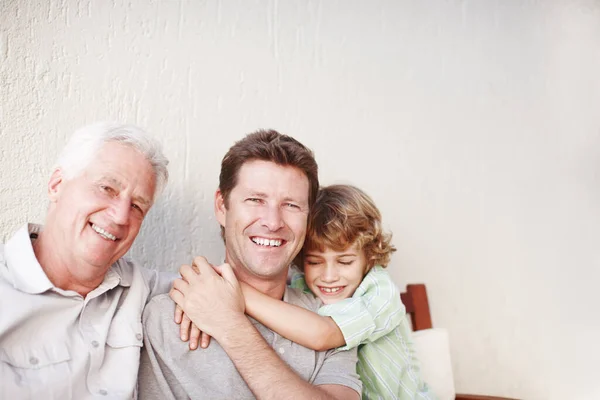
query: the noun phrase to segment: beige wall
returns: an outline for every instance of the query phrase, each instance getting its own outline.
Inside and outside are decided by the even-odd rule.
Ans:
[[[315,150],[323,183],[351,182],[365,189],[378,203],[399,247],[390,270],[399,285],[424,281],[428,286],[435,325],[449,328],[457,390],[538,399],[600,399],[600,319],[598,315],[600,271],[600,2],[590,0],[524,1],[256,1],[6,1],[0,1],[0,237],[5,240],[24,221],[44,221],[45,186],[53,160],[73,129],[92,121],[111,119],[140,124],[161,137],[170,158],[172,179],[164,196],[152,212],[132,253],[151,267],[174,270],[194,254],[206,254],[213,262],[222,259],[222,247],[211,207],[221,158],[232,142],[258,127],[271,127],[293,135]]]

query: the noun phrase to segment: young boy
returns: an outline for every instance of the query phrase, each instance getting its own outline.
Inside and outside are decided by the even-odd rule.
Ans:
[[[359,346],[357,370],[363,382],[363,399],[433,399],[434,395],[420,377],[420,371],[412,347],[406,313],[397,288],[385,269],[395,248],[390,244],[391,236],[383,232],[380,213],[370,197],[358,188],[346,185],[335,185],[320,189],[314,208],[309,219],[306,241],[298,261],[303,271],[292,276],[291,286],[311,291],[325,303],[317,314],[269,297],[244,284],[243,289],[248,314],[282,336],[311,349],[322,351],[338,347],[343,350]]]

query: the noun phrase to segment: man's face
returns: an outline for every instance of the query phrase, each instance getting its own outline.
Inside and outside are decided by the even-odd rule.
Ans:
[[[68,262],[75,261],[78,266],[88,266],[101,269],[107,269],[128,251],[137,235],[146,214],[152,205],[155,189],[155,175],[152,167],[142,154],[131,147],[114,142],[108,142],[100,149],[95,158],[79,176],[66,180],[61,170],[56,170],[50,179],[49,190],[51,205],[49,212],[49,221],[52,225],[53,239],[56,251],[62,259]]]
[[[305,174],[295,167],[281,166],[271,162],[256,160],[244,163],[238,172],[237,184],[230,193],[226,208],[221,192],[217,191],[215,201],[215,209],[219,223],[225,228],[226,249],[227,261],[237,269],[244,268],[247,273],[266,279],[276,279],[287,274],[287,268],[302,247],[306,233],[309,204],[309,183]]]

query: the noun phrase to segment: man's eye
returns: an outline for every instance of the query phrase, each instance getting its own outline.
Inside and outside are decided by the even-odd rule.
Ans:
[[[110,194],[114,193],[114,189],[113,191],[112,187],[105,185],[100,185],[100,189],[106,193]]]
[[[300,208],[297,204],[291,203],[285,203],[285,206],[292,209],[300,209]]]
[[[134,209],[138,211],[143,213],[143,212],[142,208],[138,205],[134,203],[133,204],[132,202],[131,207]]]
[[[258,203],[262,200],[258,198],[248,198],[247,201],[251,202]]]

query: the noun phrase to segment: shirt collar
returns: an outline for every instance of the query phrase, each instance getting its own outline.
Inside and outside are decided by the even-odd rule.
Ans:
[[[29,223],[23,226],[8,240],[5,246],[5,256],[9,273],[12,277],[13,284],[15,288],[21,291],[32,294],[40,294],[55,287],[45,273],[35,256],[32,243],[43,229],[41,225]],[[118,286],[130,287],[133,276],[132,268],[125,268],[126,261],[120,259],[108,270],[103,282],[101,285],[108,284],[113,287],[117,284],[110,285],[109,282],[118,278]]]

